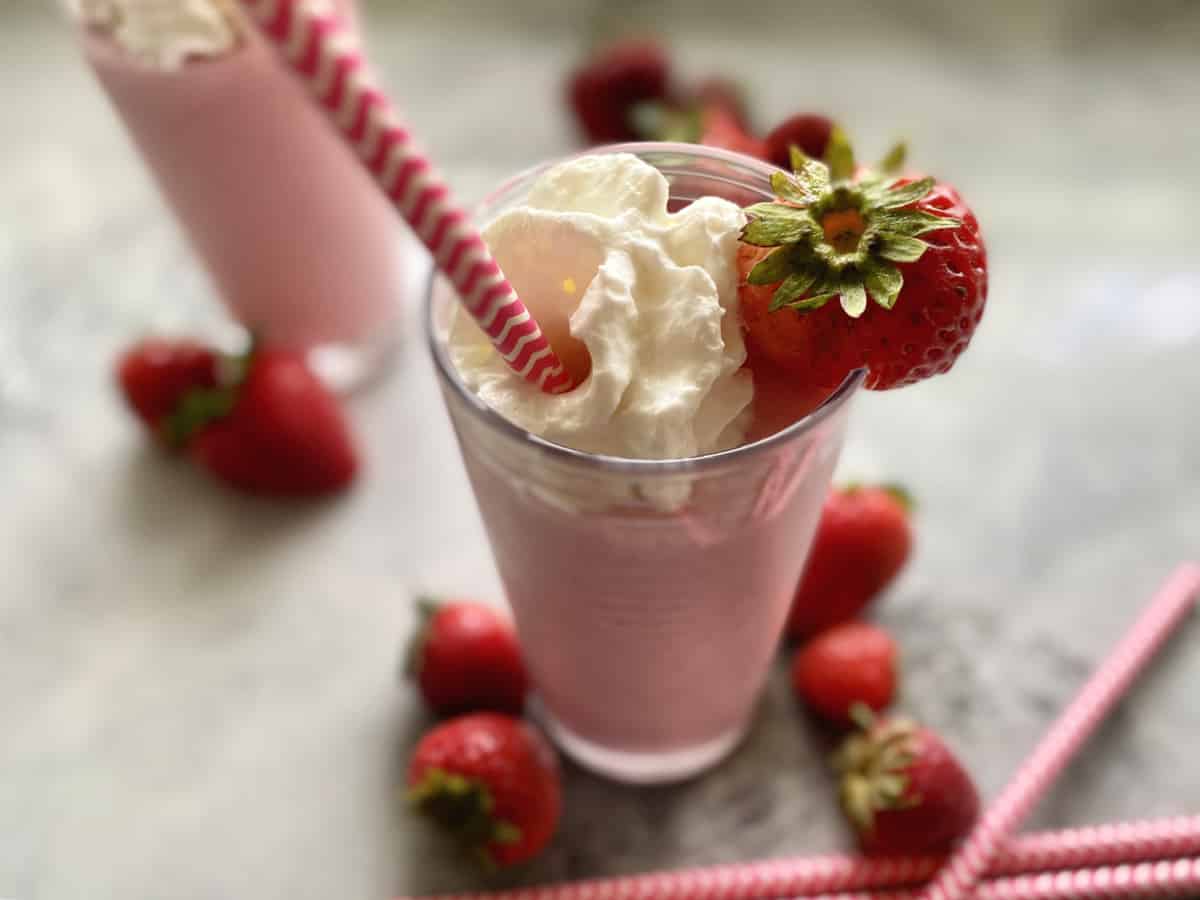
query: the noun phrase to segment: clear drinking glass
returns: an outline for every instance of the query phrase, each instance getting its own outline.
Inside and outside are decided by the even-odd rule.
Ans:
[[[265,340],[309,351],[315,369],[336,387],[349,389],[377,374],[398,345],[399,304],[404,285],[404,246],[400,221],[379,189],[304,90],[250,23],[242,21],[239,45],[224,55],[186,60],[177,68],[162,68],[127,54],[104,30],[78,24],[83,54],[234,319]],[[335,0],[336,7],[353,22],[355,10],[352,0]]]
[[[685,778],[716,763],[735,747],[747,729],[771,662],[842,442],[851,398],[862,381],[855,372],[810,415],[770,437],[731,450],[688,459],[642,460],[597,455],[556,445],[523,430],[483,404],[462,382],[447,352],[447,327],[458,301],[449,284],[437,276],[431,282],[425,321],[439,381],[535,684],[535,707],[551,735],[570,756],[594,771],[625,781],[652,782]],[[632,152],[667,175],[675,208],[705,194],[719,194],[743,205],[770,197],[770,167],[747,157],[693,145],[631,144],[591,152]],[[480,223],[522,203],[544,165],[505,182],[479,209]]]

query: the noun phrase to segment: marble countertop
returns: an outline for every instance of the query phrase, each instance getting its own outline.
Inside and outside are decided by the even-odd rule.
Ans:
[[[395,678],[400,643],[412,620],[411,592],[423,588],[500,599],[498,583],[415,324],[416,295],[406,297],[407,334],[392,377],[351,404],[370,467],[359,488],[338,503],[297,508],[232,497],[146,447],[109,388],[110,358],[142,331],[218,328],[222,314],[62,25],[39,4],[10,1],[0,9],[0,104],[5,120],[0,153],[0,896],[14,900],[376,897],[483,885],[483,879],[405,810],[400,794],[406,752],[428,721]],[[741,74],[773,117],[810,104],[838,109],[866,148],[904,129],[930,167],[962,184],[989,236],[994,285],[990,309],[973,349],[949,378],[858,404],[842,473],[903,479],[920,498],[918,554],[878,610],[905,649],[904,707],[949,734],[987,793],[995,792],[1174,562],[1200,553],[1200,227],[1189,205],[1199,201],[1200,9],[1167,1],[1074,3],[1010,3],[1002,19],[984,3],[881,5],[803,12],[783,3],[734,22],[719,4],[649,3],[638,7],[647,23],[670,26],[688,71],[717,66]],[[680,786],[634,790],[569,769],[563,829],[544,858],[499,882],[532,882],[846,847],[822,761],[823,745],[776,676],[745,748],[711,775]],[[370,39],[385,75],[455,184],[470,196],[514,169],[573,146],[558,100],[559,74],[579,52],[578,30],[596,4],[474,2],[372,9]],[[1078,824],[1200,810],[1199,629],[1195,622],[1099,733],[1033,817],[1035,826]]]

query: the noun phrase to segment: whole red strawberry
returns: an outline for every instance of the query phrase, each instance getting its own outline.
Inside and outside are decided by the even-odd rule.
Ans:
[[[235,488],[253,494],[285,496],[317,496],[341,490],[351,484],[358,470],[357,454],[339,402],[308,367],[302,354],[284,349],[261,348],[252,351],[246,359],[244,377],[232,385],[186,397],[175,430],[186,435],[191,456],[201,466]]]
[[[561,793],[557,760],[552,749],[536,729],[519,719],[495,713],[475,713],[446,722],[426,734],[414,749],[408,772],[409,797],[412,803],[489,864],[509,865],[528,860],[541,851],[554,834],[560,817]]]
[[[485,709],[521,714],[529,684],[516,634],[510,621],[490,607],[470,601],[454,601],[438,605],[422,599],[421,610],[423,621],[411,645],[407,667],[409,676],[416,680],[426,702],[438,713],[447,714]]]
[[[880,854],[919,854],[948,852],[970,829],[979,815],[979,796],[972,779],[944,742],[932,731],[904,718],[872,722],[866,714],[863,732],[847,739],[834,761],[841,774],[840,796],[842,808],[857,832],[864,852]]]
[[[117,363],[117,380],[126,402],[144,424],[159,438],[166,439],[162,423],[174,412],[184,395],[193,389],[216,387],[218,380],[218,355],[210,348],[190,339],[149,338],[137,343],[122,354]]]
[[[834,126],[833,120],[818,114],[805,113],[792,116],[775,127],[766,137],[766,158],[775,165],[789,170],[791,161],[791,147],[795,146],[808,156],[817,159],[822,159],[825,155]]]
[[[634,110],[641,103],[666,100],[669,92],[669,63],[664,48],[655,41],[646,39],[626,39],[601,49],[570,77],[568,88],[569,102],[587,139],[594,144],[634,140],[640,138],[634,119]]]
[[[987,292],[987,259],[976,217],[952,188],[931,178],[914,179],[889,174],[902,157],[893,152],[887,169],[874,170],[857,167],[846,138],[835,127],[827,151],[828,165],[796,153],[794,177],[780,172],[771,180],[779,202],[758,204],[746,210],[752,218],[740,238],[749,247],[739,258],[743,281],[739,298],[748,342],[776,364],[790,371],[807,386],[834,388],[854,369],[866,369],[865,386],[877,390],[904,386],[948,370],[966,348],[983,315]]]
[[[816,713],[837,724],[848,725],[853,723],[851,712],[858,703],[877,713],[886,708],[894,698],[897,676],[897,647],[891,636],[881,628],[867,623],[851,622],[835,626],[819,635],[796,652],[791,671],[793,688],[800,699]]]
[[[843,488],[834,488],[827,496],[790,613],[787,631],[794,638],[801,638],[857,616],[895,578],[909,557],[913,541],[909,518],[911,499],[901,488],[889,485],[851,485]]]

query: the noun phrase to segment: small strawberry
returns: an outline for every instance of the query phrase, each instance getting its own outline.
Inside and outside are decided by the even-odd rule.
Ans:
[[[652,39],[627,39],[608,46],[596,53],[570,77],[568,88],[569,102],[587,139],[594,144],[635,140],[640,137],[634,118],[635,108],[644,103],[665,101],[669,92],[669,63],[665,49]]]
[[[801,638],[857,616],[897,575],[909,557],[913,541],[909,518],[912,502],[906,492],[895,486],[851,486],[835,488],[827,496],[794,600],[787,628],[790,637]]]
[[[891,636],[881,628],[867,623],[849,622],[834,627],[816,637],[796,652],[791,671],[793,688],[797,696],[815,712],[827,719],[841,725],[853,724],[851,710],[859,703],[876,712],[883,711],[891,702],[895,692],[897,676],[897,647]]]
[[[805,154],[814,159],[824,158],[834,127],[833,121],[822,115],[806,113],[792,116],[785,120],[766,135],[766,159],[781,168],[790,169],[791,157],[791,147],[795,146]]]
[[[863,719],[863,731],[848,738],[834,759],[841,776],[840,797],[844,812],[855,827],[864,852],[880,854],[919,854],[948,852],[971,828],[979,814],[979,794],[968,773],[943,741],[932,731],[906,719],[871,721],[871,715],[860,709],[856,714]]]
[[[165,440],[163,424],[176,408],[185,394],[194,388],[214,388],[218,382],[218,356],[212,349],[192,340],[182,339],[149,338],[139,342],[122,354],[117,363],[117,380],[127,403],[143,423],[158,437]]]
[[[520,719],[494,713],[477,713],[450,720],[427,733],[414,749],[408,772],[409,797],[414,806],[452,834],[487,864],[510,865],[527,860],[539,853],[555,833],[560,816],[561,793],[556,755],[540,733]]]
[[[916,180],[891,174],[902,163],[903,153],[893,151],[879,171],[856,167],[848,142],[835,127],[827,153],[828,165],[795,151],[792,176],[779,171],[771,180],[779,202],[757,204],[746,210],[751,218],[740,239],[757,250],[741,257],[743,282],[739,302],[748,343],[809,386],[833,389],[854,369],[866,369],[865,387],[878,390],[904,386],[948,370],[966,348],[983,314],[987,291],[986,253],[975,216],[952,188],[929,177]]]
[[[301,354],[284,349],[256,348],[242,361],[242,378],[219,388],[188,392],[167,424],[175,440],[187,444],[193,461],[233,487],[248,493],[287,496],[316,496],[340,490],[352,483],[358,468],[357,454],[339,402],[310,370]]]
[[[528,681],[515,630],[508,619],[488,606],[470,601],[454,601],[439,605],[423,599],[420,606],[423,621],[411,645],[407,663],[407,673],[416,680],[427,704],[441,715],[485,709],[520,714],[523,709]]]

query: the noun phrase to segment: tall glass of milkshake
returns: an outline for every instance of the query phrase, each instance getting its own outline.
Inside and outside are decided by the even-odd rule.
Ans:
[[[347,387],[375,373],[394,345],[402,275],[402,226],[359,162],[231,0],[73,0],[86,57],[234,318],[266,341],[313,351],[314,364],[333,381]],[[350,17],[352,0],[330,0]]]
[[[508,370],[442,278],[432,280],[426,322],[437,375],[536,685],[538,714],[565,751],[584,766],[621,781],[654,782],[686,778],[716,763],[736,746],[751,722],[841,446],[851,398],[862,380],[856,372],[828,396],[812,399],[770,389],[747,364],[737,306],[737,243],[745,205],[772,198],[769,165],[735,154],[692,145],[634,144],[600,150],[518,175],[498,188],[479,210],[484,236],[499,264],[580,385],[565,395],[544,394]]]

